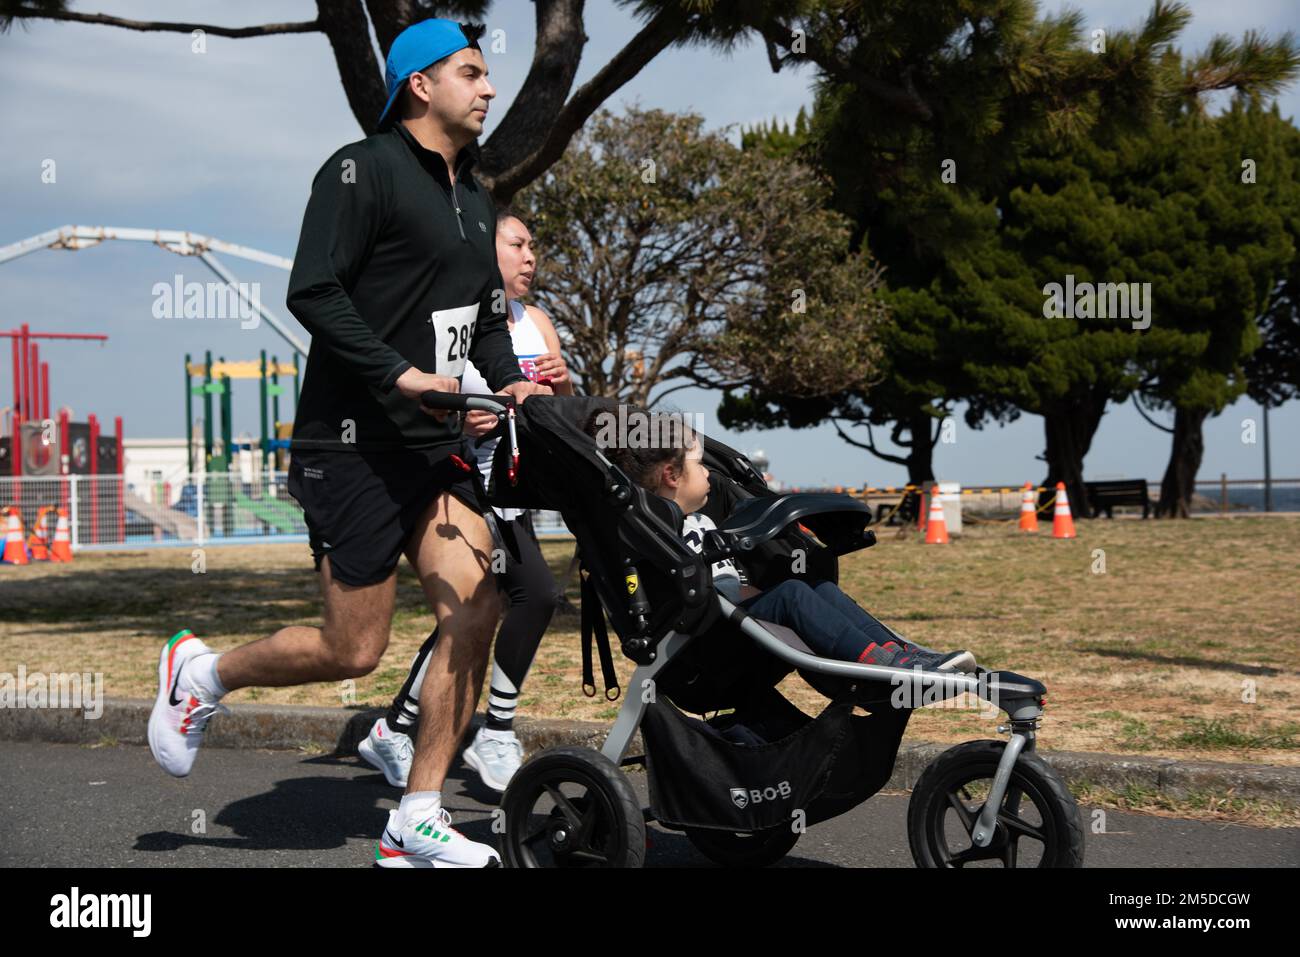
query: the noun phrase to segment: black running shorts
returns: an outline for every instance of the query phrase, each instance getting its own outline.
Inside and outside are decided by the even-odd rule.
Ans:
[[[422,513],[444,491],[449,491],[480,515],[473,456],[463,440],[426,449],[370,452],[293,451],[288,476],[288,491],[303,507],[316,570],[325,556],[329,556],[332,578],[351,586],[364,586],[384,581],[396,567]],[[453,455],[471,467],[467,472],[453,461]]]

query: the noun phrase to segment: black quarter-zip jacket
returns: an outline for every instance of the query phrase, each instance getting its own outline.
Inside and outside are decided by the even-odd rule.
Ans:
[[[389,129],[342,148],[327,160],[314,178],[288,288],[287,308],[312,335],[291,441],[292,449],[359,451],[423,448],[456,441],[460,435],[453,416],[439,423],[393,387],[397,378],[411,366],[428,373],[458,375],[469,357],[495,390],[525,378],[518,367],[507,325],[505,295],[495,253],[496,210],[488,194],[472,177],[477,147],[464,147],[456,159],[456,181],[452,184],[442,155],[424,148],[399,121]]]

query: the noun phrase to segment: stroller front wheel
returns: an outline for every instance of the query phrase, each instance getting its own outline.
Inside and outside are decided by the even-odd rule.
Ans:
[[[922,774],[913,791],[908,810],[908,841],[918,868],[963,867],[972,864],[1012,867],[1082,867],[1084,851],[1084,834],[1078,806],[1062,779],[1038,754],[1023,751],[1017,759],[997,817],[994,836],[988,847],[976,847],[970,836],[988,793],[1006,742],[988,739],[963,743],[942,753]]]
[[[510,867],[642,867],[646,846],[645,824],[639,799],[621,770],[600,752],[578,746],[547,749],[530,760],[512,777],[501,803],[505,818],[503,841],[503,862]]]

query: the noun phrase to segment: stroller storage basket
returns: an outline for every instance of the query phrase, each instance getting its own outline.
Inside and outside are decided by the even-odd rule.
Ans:
[[[641,728],[645,744],[652,814],[665,826],[750,832],[787,825],[798,816],[809,826],[842,813],[872,796],[888,782],[910,710],[886,709],[867,715],[854,715],[852,701],[834,701],[812,719],[770,687],[750,705],[707,722],[685,715],[662,694],[646,708]]]

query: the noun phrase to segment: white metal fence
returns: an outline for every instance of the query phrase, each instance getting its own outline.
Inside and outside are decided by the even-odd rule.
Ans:
[[[232,544],[306,540],[307,530],[300,505],[287,491],[287,473],[274,472],[246,481],[237,475],[215,474],[185,476],[173,482],[125,483],[121,475],[0,478],[0,506],[18,507],[26,536],[30,534],[42,506],[51,506],[67,510],[73,551],[110,547],[115,549],[190,544]],[[557,512],[534,511],[534,525],[539,537],[569,534]],[[56,525],[52,515],[48,530],[52,541]]]

